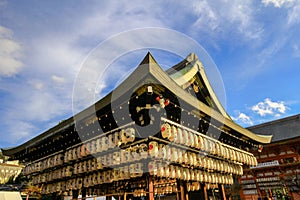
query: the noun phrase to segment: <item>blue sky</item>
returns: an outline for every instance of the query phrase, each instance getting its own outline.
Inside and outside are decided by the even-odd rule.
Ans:
[[[0,147],[8,147],[18,145],[39,134],[66,118],[72,116],[72,93],[75,80],[85,58],[100,43],[116,34],[133,29],[148,27],[158,27],[172,29],[183,33],[195,40],[204,47],[215,63],[223,80],[226,97],[225,109],[238,124],[245,127],[300,113],[299,91],[300,81],[299,77],[300,71],[300,1],[294,0],[229,0],[177,1],[74,1],[69,0],[61,1],[49,1],[29,0],[25,1],[9,0],[0,0],[0,127]],[[116,69],[110,73],[121,77],[136,66],[143,58],[143,54],[137,54],[135,61],[130,63],[131,69]],[[98,79],[96,96],[101,97],[110,89],[105,80]],[[157,58],[158,62],[166,62]]]

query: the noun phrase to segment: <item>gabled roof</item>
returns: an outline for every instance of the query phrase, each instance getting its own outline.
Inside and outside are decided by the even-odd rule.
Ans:
[[[204,68],[202,64],[195,53],[192,53],[187,56],[185,60],[176,65],[172,68],[173,70],[169,70],[170,75],[176,83],[184,89],[188,84],[193,82],[196,76],[200,76],[202,81],[204,82],[204,86],[206,90],[207,90],[209,94],[206,98],[210,98],[209,99],[216,110],[220,112],[223,116],[229,119],[231,119],[227,112],[226,112],[224,108],[217,97],[213,89],[207,76]],[[171,73],[175,71],[174,70],[177,72],[173,73]]]
[[[17,147],[2,150],[5,155],[12,155],[33,145],[57,133],[62,130],[74,125],[74,120],[79,121],[85,119],[91,115],[95,115],[95,111],[98,111],[110,105],[115,100],[121,98],[124,94],[129,93],[135,90],[138,84],[142,84],[146,80],[150,78],[153,81],[162,85],[186,103],[193,107],[195,110],[199,110],[206,115],[210,116],[221,123],[239,133],[245,137],[253,140],[259,143],[269,143],[271,140],[271,136],[265,135],[257,135],[233,122],[222,106],[214,92],[205,73],[203,66],[195,54],[191,54],[181,63],[189,63],[189,65],[177,67],[172,67],[178,70],[175,74],[168,71],[164,71],[157,63],[149,51],[144,59],[136,69],[118,86],[111,92],[103,98],[94,104],[72,117],[66,120],[32,139]],[[217,109],[213,108],[200,101],[189,93],[183,89],[183,85],[193,77],[198,74],[203,80],[208,91],[210,97]]]
[[[253,126],[246,128],[253,132],[258,134],[265,135],[273,135],[271,142],[278,142],[296,138],[298,137],[299,139],[300,135],[300,114],[299,114],[292,116],[272,121]]]

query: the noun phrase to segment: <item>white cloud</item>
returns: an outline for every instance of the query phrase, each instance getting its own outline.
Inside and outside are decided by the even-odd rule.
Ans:
[[[99,2],[93,6],[99,8],[83,19],[80,22],[81,29],[77,29],[77,33],[81,37],[93,37],[98,38],[105,39],[113,35],[133,28],[148,27],[165,27],[165,23],[166,19],[158,17],[161,16],[166,12],[166,8],[161,9],[160,6],[157,6],[157,2],[149,1],[142,2],[138,1],[119,1],[117,2],[109,1],[109,3]]]
[[[231,1],[224,1],[226,0],[217,2],[213,1],[193,1],[193,9],[189,9],[194,12],[197,18],[197,19],[192,28],[196,28],[197,30],[202,32],[206,30],[210,35],[210,36],[214,35],[216,37],[224,36],[228,34],[232,35],[232,34],[240,36],[246,40],[242,40],[245,41],[252,39],[256,39],[260,37],[263,31],[262,25],[259,24],[255,19],[255,7],[252,1],[246,0],[241,2],[237,0]],[[231,32],[232,27],[235,27],[236,32]]]
[[[12,143],[19,142],[24,142],[28,140],[32,137],[32,134],[35,129],[35,126],[30,123],[26,122],[21,120],[22,121],[18,121],[10,122],[13,124],[9,124],[9,132],[6,136],[4,140]]]
[[[294,25],[300,22],[300,2],[297,2],[299,3],[290,8],[288,15],[288,25]]]
[[[55,83],[60,83],[60,84],[65,82],[65,78],[63,77],[61,77],[56,75],[52,75],[51,77],[52,81],[57,82]]]
[[[68,23],[60,19],[55,19],[56,16],[46,16],[49,21],[60,20],[56,22],[55,27],[67,27],[65,28],[54,28],[49,24],[42,23],[43,19],[35,19],[35,23],[23,24],[28,34],[23,38],[22,42],[26,48],[22,49],[20,44],[16,42],[12,39],[12,31],[0,26],[0,75],[12,76],[20,72],[22,66],[26,66],[27,70],[22,71],[22,76],[17,76],[17,82],[13,83],[7,79],[0,79],[0,89],[7,92],[8,96],[3,97],[2,102],[6,102],[7,106],[1,114],[0,118],[1,124],[6,126],[7,134],[12,135],[17,131],[28,138],[41,133],[40,124],[46,122],[53,123],[52,120],[60,120],[65,116],[72,115],[72,101],[73,83],[77,73],[79,72],[81,63],[90,50],[95,47],[102,41],[112,35],[133,28],[149,26],[164,26],[160,19],[151,14],[157,10],[149,10],[153,3],[130,3],[126,2],[122,3],[110,3],[105,6],[103,2],[96,6],[88,13],[80,13]],[[95,93],[99,93],[99,85],[105,86],[102,81],[98,83],[88,81],[82,95],[88,95],[95,96]],[[12,137],[3,139],[14,144],[19,142]],[[4,59],[9,59],[10,67],[3,67]],[[94,67],[100,71],[103,71],[105,66],[99,64]],[[95,71],[91,71],[86,79],[90,79],[95,76]],[[21,55],[21,50],[25,51],[24,55],[23,64],[19,59]],[[119,47],[128,45],[127,41],[122,42]],[[19,129],[15,131],[16,124],[20,124]],[[105,54],[113,54],[113,49]],[[89,105],[99,99],[94,99]],[[36,31],[29,32],[31,29]]]
[[[11,30],[4,27],[0,25],[0,76],[12,76],[16,74],[21,70],[23,65],[21,61],[20,62],[21,53],[22,49],[19,43],[13,40],[12,35],[13,37],[13,33]]]
[[[296,1],[297,0],[262,0],[262,3],[266,5],[272,4],[273,6],[279,8],[283,6],[283,5],[287,5]]]
[[[272,5],[277,8],[282,8],[286,9],[288,14],[287,15],[287,25],[292,25],[296,24],[300,22],[300,1],[296,0],[262,0],[262,3],[265,5]]]
[[[197,19],[194,25],[196,26],[203,27],[205,26],[211,30],[214,30],[220,25],[219,20],[220,20],[219,17],[214,9],[209,5],[207,1],[201,1],[197,2],[193,2],[194,11],[198,18]]]
[[[300,58],[300,49],[298,45],[296,44],[295,44],[291,47],[293,47],[293,55],[296,57]]]
[[[31,80],[27,82],[34,87],[34,88],[38,90],[42,90],[44,87],[44,82],[40,80]]]
[[[71,117],[71,109],[70,92],[64,90],[60,90],[60,88],[51,88],[55,84],[50,84],[45,81],[34,79],[36,80],[31,80],[24,83],[17,79],[16,83],[10,83],[0,82],[0,91],[5,91],[10,94],[11,98],[2,98],[1,101],[2,105],[0,118],[2,127],[3,125],[5,132],[5,137],[1,134],[2,141],[10,143],[14,145],[29,139],[39,134],[47,128],[51,128],[46,123],[53,123],[53,121],[58,121],[63,119],[62,116]]]
[[[280,115],[285,113],[288,108],[285,103],[285,102],[282,101],[274,102],[270,99],[268,98],[267,97],[264,101],[260,102],[253,106],[252,106],[251,110],[260,115],[261,116],[271,115],[279,117]]]
[[[241,123],[245,125],[253,125],[253,122],[250,117],[246,115],[247,114],[238,111],[237,114],[238,112],[238,116],[236,117],[232,117],[232,119],[238,123]]]

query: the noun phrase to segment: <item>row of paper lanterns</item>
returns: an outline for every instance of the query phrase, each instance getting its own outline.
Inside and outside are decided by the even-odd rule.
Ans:
[[[65,196],[72,196],[73,192],[71,189],[67,188],[67,182],[63,181],[62,182],[58,182],[54,183],[44,184],[42,187],[42,194],[46,194],[55,193],[61,194]],[[87,196],[103,196],[106,194],[116,193],[112,189],[111,191],[103,188],[88,188],[87,190],[86,188]],[[79,190],[79,194],[83,193],[81,192],[83,191]]]
[[[98,171],[94,171],[94,173],[85,174],[83,177],[78,178],[77,182],[78,181],[82,179],[85,180],[85,186],[87,187],[91,186],[92,183],[102,184],[107,183],[114,181],[124,180],[128,179],[142,176],[144,172],[143,164],[141,163],[131,163],[133,164],[123,166],[121,167],[115,168],[112,170]],[[61,179],[82,173],[86,173],[88,171],[80,171],[82,172],[77,171],[70,166],[40,174],[34,175],[33,178],[33,182],[34,184],[38,184],[47,182],[59,179]]]
[[[154,187],[154,194],[157,195],[163,195],[175,193],[178,191],[177,186],[177,184],[172,184],[174,185],[169,185]]]
[[[199,150],[207,152],[213,155],[216,155],[223,158],[234,161],[243,163],[248,165],[255,166],[257,165],[257,161],[255,157],[251,154],[231,148],[222,144],[221,142],[211,139],[208,137],[191,131],[183,127],[178,127],[174,125],[170,125],[169,123],[164,123],[161,127],[161,132],[162,138],[166,139],[174,143],[190,147]]]
[[[280,177],[276,176],[272,177],[257,178],[256,181],[259,182],[264,182],[279,181],[280,179]]]
[[[63,160],[63,156],[65,156],[61,153],[60,153],[53,155],[36,162],[28,164],[23,170],[23,174],[26,175],[36,172],[42,171],[46,169],[62,165],[64,163]]]
[[[160,144],[155,141],[151,141],[148,145],[144,143],[135,145],[135,146],[124,149],[119,149],[103,155],[98,157],[97,158],[93,157],[87,160],[78,161],[73,164],[74,169],[73,172],[75,174],[79,174],[104,169],[102,168],[112,167],[131,162],[135,162],[148,157],[148,153],[152,158],[168,161],[179,164],[187,165],[196,168],[201,168],[219,171],[225,173],[233,173],[233,169],[238,169],[236,174],[242,175],[242,167],[241,165],[209,157],[202,154],[198,154],[194,152],[187,151],[183,149],[172,147],[169,145]],[[29,174],[43,171],[43,167],[42,169],[41,166],[44,161],[39,161],[39,162],[30,164],[25,167],[25,174]],[[62,169],[60,174],[63,174],[64,169]]]
[[[97,157],[98,158],[94,158],[84,161],[78,162],[78,159],[73,161],[75,166],[79,166],[77,167],[83,172],[89,171],[89,169],[100,169],[114,165],[118,165],[130,162],[139,161],[137,160],[143,159],[148,157],[148,146],[146,143],[142,143],[125,149],[119,149],[121,148],[115,149],[115,150]],[[25,168],[24,170],[24,174],[27,175],[32,173],[39,172],[52,167],[57,167],[58,165],[54,165],[55,162],[48,162],[51,160],[55,160],[53,159],[57,157],[64,156],[61,154],[56,155],[58,156],[52,156],[43,160],[28,164]],[[64,162],[60,162],[61,166]],[[44,163],[48,163],[45,166]],[[95,167],[90,167],[92,165]]]
[[[196,171],[192,171],[192,169],[184,168],[177,166],[169,165],[161,161],[151,161],[148,166],[148,169],[143,168],[142,163],[134,163],[120,167],[114,169],[114,178],[111,180],[115,181],[127,179],[142,175],[144,172],[149,170],[153,175],[161,177],[181,179],[181,175],[183,178],[188,180],[192,178],[192,181]],[[60,179],[71,176],[103,169],[102,160],[101,158],[106,157],[104,156],[76,163],[72,166],[65,166],[59,169],[47,172],[34,176],[33,182],[37,184],[55,180]],[[213,159],[205,157],[200,157],[202,161],[207,161],[202,163],[207,163],[203,168],[205,169],[219,171],[222,173],[227,173],[231,174],[242,175],[243,171],[241,165]],[[201,170],[198,171],[201,172]]]
[[[210,169],[224,171],[223,168],[222,164],[226,165],[226,163],[233,163],[233,161],[228,162],[228,160],[224,160],[223,158],[216,159],[201,153],[196,153],[195,151],[191,151],[184,149],[178,148],[174,146],[170,145],[166,145],[161,143],[159,143],[156,141],[152,141],[150,142],[149,143],[149,155],[154,158],[160,158],[164,160],[180,164],[183,164],[196,167],[208,168]],[[252,158],[256,159],[255,157]]]
[[[165,163],[160,161],[151,161],[149,164],[149,171],[156,170],[154,173],[158,174],[158,176],[163,176],[180,179],[181,171],[178,169],[182,169],[181,166],[175,165],[170,165],[169,163]],[[207,170],[221,173],[225,173],[232,174],[241,175],[243,174],[243,170],[241,165],[230,163],[223,162],[221,161],[219,166],[223,166],[219,168],[201,168],[203,169],[197,168],[183,168],[186,169],[197,169],[206,171]],[[212,162],[216,162],[216,160],[211,160]],[[174,175],[172,174],[171,176],[171,173],[174,173]]]
[[[31,164],[24,169],[24,174],[29,174],[36,171],[40,171],[63,164],[63,162],[67,163],[71,161],[75,161],[88,155],[101,152],[105,152],[109,149],[115,148],[121,144],[123,144],[134,141],[135,137],[135,128],[129,127],[108,135],[88,142],[69,149],[64,154],[60,153]],[[257,160],[253,155],[242,151],[238,151],[224,145],[218,141],[214,141],[200,135],[187,130],[183,128],[177,128],[176,126],[166,123],[162,125],[162,137],[173,141],[182,145],[186,145],[201,150],[205,149],[210,153],[224,159],[234,161],[253,166],[257,166]],[[159,144],[156,142],[149,143],[149,148],[154,148],[149,150],[149,154],[161,155],[165,155],[169,159],[176,156],[179,158],[171,159],[175,162],[184,163],[184,160],[189,161],[185,159],[186,154],[182,154],[183,150],[177,147],[172,147],[172,145],[167,145]],[[144,144],[136,145],[120,153],[121,162],[122,164],[122,160],[126,160],[125,162],[131,161],[130,154],[134,159],[147,156],[147,144],[143,143]],[[183,139],[172,139],[171,135],[181,135]],[[115,156],[118,156],[118,150]]]
[[[113,149],[120,146],[124,144],[131,143],[135,140],[135,129],[131,127],[124,129],[122,129],[113,133],[110,133],[96,139],[94,139],[88,142],[86,142],[76,147],[67,150],[65,154],[64,161],[67,162],[79,159],[89,155],[104,152],[110,149]]]
[[[73,175],[73,167],[71,166],[64,166],[64,167],[54,170],[52,170],[48,172],[41,173],[33,175],[32,178],[33,184],[38,184],[47,182],[59,179],[70,177]]]
[[[88,188],[92,188],[93,186],[100,185],[106,183],[111,183],[114,178],[114,170],[110,170],[102,172],[94,173],[90,175],[83,177],[79,177],[70,179],[66,181],[61,181],[49,183],[42,183],[42,193],[45,194],[64,191],[73,190],[81,190],[83,187]],[[200,183],[205,182],[211,184],[222,184],[233,185],[233,178],[231,175],[227,175],[214,173],[204,173],[203,180],[191,180],[187,184],[187,188],[189,191],[198,190],[200,189]],[[167,184],[165,185],[154,185],[155,194],[166,194],[170,193],[177,192],[176,184]],[[135,194],[137,196],[143,196],[144,192],[141,190],[137,190]]]
[[[142,163],[136,163],[122,168],[108,170],[106,171],[101,171],[92,173],[83,177],[80,177],[72,178],[68,180],[64,181],[58,181],[54,183],[46,184],[48,183],[44,184],[43,183],[44,193],[51,193],[60,191],[73,190],[77,190],[82,189],[82,187],[88,188],[91,187],[107,183],[111,183],[114,181],[124,180],[127,179],[139,177],[141,176],[143,172],[141,169],[143,165]],[[42,183],[38,183],[36,184],[40,184]]]
[[[282,183],[277,181],[278,182],[261,182],[257,184],[261,187],[262,186],[271,186],[282,185]]]
[[[149,173],[155,177],[162,178],[180,179],[186,181],[191,181],[206,182],[213,183],[228,184],[232,184],[231,180],[232,178],[232,174],[226,174],[211,172],[204,171],[196,169],[191,169],[183,167],[170,165],[154,162],[150,162],[148,165]]]
[[[193,152],[186,150],[174,147],[172,147],[169,145],[160,144],[155,141],[151,141],[149,144],[149,155],[153,157],[154,158],[160,158],[166,161],[169,161],[175,163],[188,165],[189,166],[202,168],[221,171],[222,172],[226,172],[231,173],[227,168],[235,165],[241,169],[242,172],[242,166],[236,164],[230,163],[226,161],[213,158],[206,156],[202,154]]]
[[[176,179],[180,179],[186,181],[190,181],[203,182],[217,184],[233,184],[233,179],[231,174],[226,174],[216,173],[181,167],[169,165],[156,165],[157,163],[150,162],[148,165],[148,170],[154,177],[159,178]],[[66,187],[69,189],[80,189],[83,187],[87,188],[107,183],[111,183],[114,181],[118,181],[125,180],[133,178],[141,177],[143,175],[144,169],[143,163],[135,163],[128,165],[110,170],[102,171],[97,171],[93,173],[86,174],[85,176],[74,178],[72,178],[66,181]],[[34,177],[34,184],[43,184],[46,186],[49,181],[53,181],[55,171],[45,174],[41,174]],[[59,181],[55,183],[56,185],[56,189],[60,190],[64,189],[62,185],[62,181]],[[42,176],[48,176],[53,178],[46,178],[43,180]]]

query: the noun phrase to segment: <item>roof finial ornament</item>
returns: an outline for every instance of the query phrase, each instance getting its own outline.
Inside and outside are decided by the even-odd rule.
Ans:
[[[189,54],[186,58],[186,59],[188,62],[197,61],[198,60],[198,56],[193,52]]]

